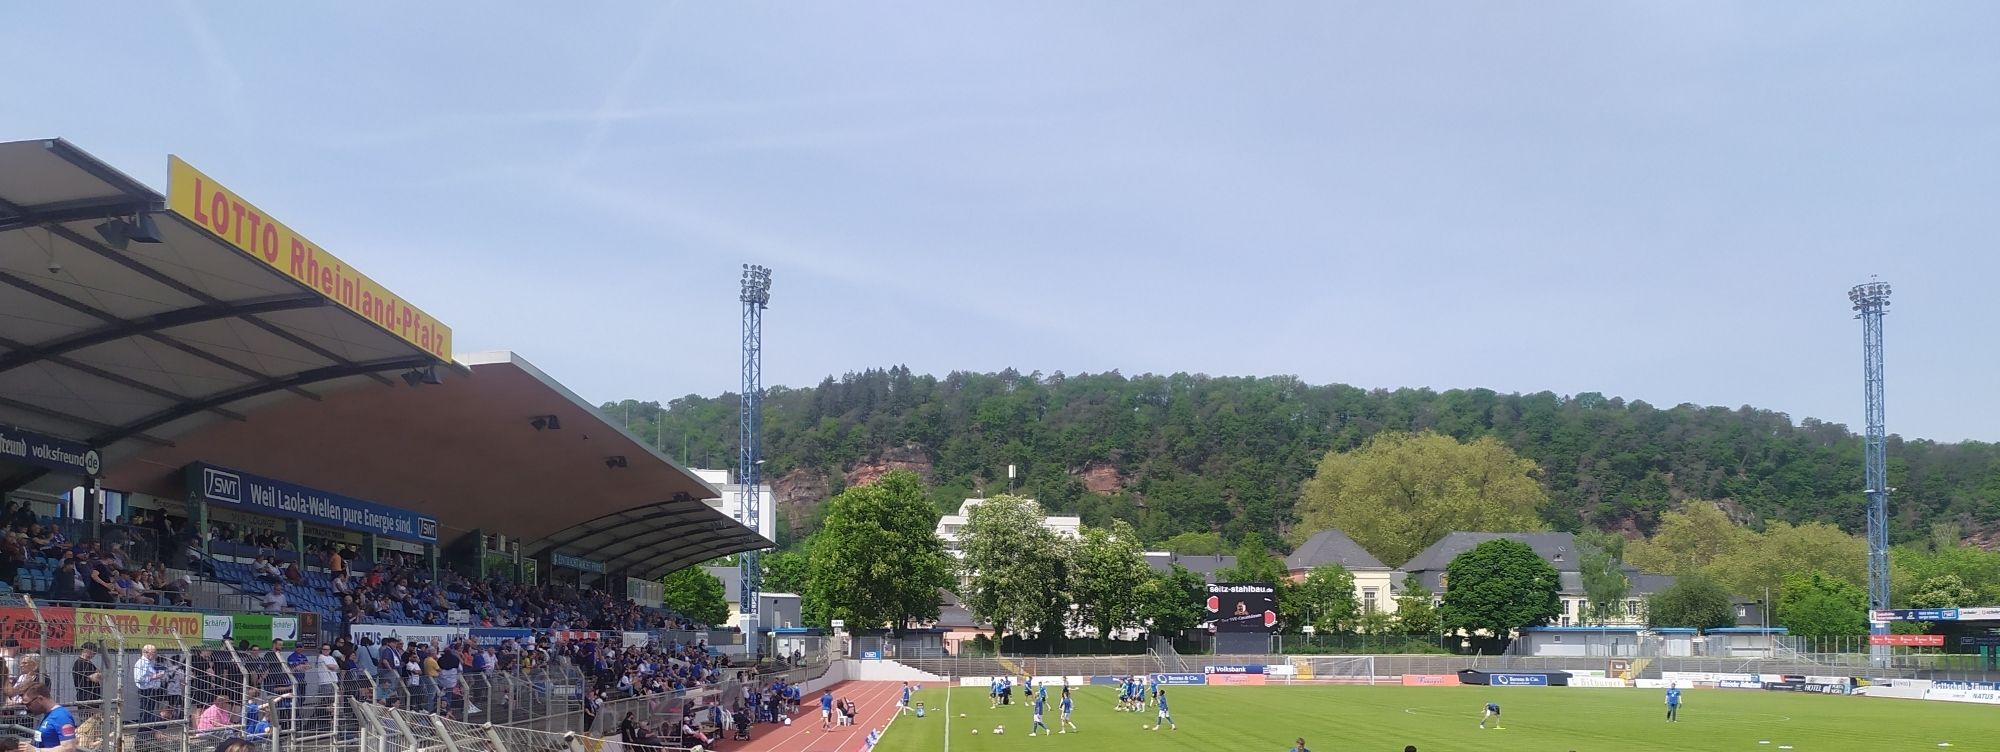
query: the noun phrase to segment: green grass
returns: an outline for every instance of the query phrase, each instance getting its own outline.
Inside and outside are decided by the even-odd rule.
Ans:
[[[1168,694],[1180,731],[1149,731],[1154,715],[1113,711],[1115,692],[1109,687],[1080,687],[1074,716],[1079,732],[1047,738],[1029,738],[1030,710],[1025,704],[989,709],[985,688],[954,689],[947,718],[944,689],[922,690],[914,698],[927,704],[927,717],[897,719],[874,752],[940,752],[949,720],[950,752],[1018,752],[1029,749],[1056,752],[1285,752],[1299,735],[1317,752],[1397,751],[1412,743],[1422,752],[1473,750],[1673,752],[1696,750],[1779,752],[1780,745],[1791,745],[1791,752],[1938,750],[1937,743],[1949,740],[1957,750],[2000,750],[2000,711],[1983,705],[1732,690],[1685,690],[1680,723],[1667,724],[1661,690],[1512,687],[1274,686],[1257,687],[1176,687]],[[1488,700],[1503,705],[1504,730],[1478,729],[1479,711]],[[1047,722],[1057,724],[1055,693],[1051,693]],[[1001,737],[990,733],[1000,723],[1007,729]]]

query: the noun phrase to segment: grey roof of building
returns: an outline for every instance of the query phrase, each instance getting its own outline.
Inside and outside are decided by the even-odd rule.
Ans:
[[[1336,563],[1347,570],[1380,570],[1389,568],[1364,549],[1341,530],[1327,529],[1315,533],[1285,559],[1289,570],[1304,570]]]
[[[1215,572],[1236,566],[1236,557],[1229,555],[1189,555],[1148,553],[1145,557],[1147,565],[1155,571],[1160,572],[1170,571],[1172,565],[1177,564],[1201,576],[1208,582],[1215,582]]]
[[[1487,541],[1502,538],[1515,540],[1525,543],[1560,572],[1575,572],[1579,570],[1577,543],[1573,534],[1556,532],[1527,533],[1451,532],[1419,553],[1400,568],[1406,572],[1443,571],[1455,557]]]

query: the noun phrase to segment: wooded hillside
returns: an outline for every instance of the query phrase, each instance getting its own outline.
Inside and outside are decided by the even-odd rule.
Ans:
[[[977,492],[997,493],[1008,489],[1007,466],[1019,468],[1014,491],[1039,500],[1053,513],[1079,513],[1092,525],[1125,518],[1149,545],[1186,531],[1216,531],[1233,541],[1252,531],[1276,541],[1287,531],[1301,486],[1327,450],[1351,450],[1380,430],[1432,430],[1465,440],[1491,435],[1537,463],[1552,501],[1542,514],[1556,530],[1603,529],[1649,532],[1661,513],[1685,498],[1714,499],[1740,521],[1828,521],[1855,532],[1863,526],[1861,440],[1844,426],[1752,408],[1663,407],[1596,394],[1501,394],[1488,390],[1365,390],[1343,385],[1310,385],[1291,377],[1233,378],[1185,375],[954,373],[939,379],[896,366],[826,379],[814,388],[770,388],[766,401],[766,478],[779,482],[783,517],[803,529],[818,502],[851,482],[865,482],[895,466],[924,474],[940,511]],[[1989,546],[2000,529],[2000,447],[1983,442],[1941,443],[1890,437],[1893,538],[1925,539],[1934,523],[1949,522]],[[666,453],[705,467],[734,466],[738,398],[725,396],[690,395],[666,403],[628,401],[604,405],[607,413],[642,437],[657,437]]]

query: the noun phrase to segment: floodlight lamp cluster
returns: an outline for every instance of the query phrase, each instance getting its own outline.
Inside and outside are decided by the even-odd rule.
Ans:
[[[625,468],[629,466],[627,457],[620,455],[615,455],[604,458],[604,464],[609,469],[616,469]]]
[[[530,424],[536,431],[553,430],[561,430],[562,426],[558,416],[551,414],[532,417]]]
[[[417,387],[423,385],[438,385],[443,383],[434,365],[420,369],[413,369],[400,375],[402,379],[409,387]]]
[[[741,302],[767,305],[770,297],[769,292],[771,284],[771,268],[759,265],[745,264],[742,267],[742,283]]]
[[[1876,281],[1854,286],[1850,289],[1849,298],[1856,311],[1871,306],[1881,306],[1886,307],[1889,303],[1888,299],[1891,293],[1891,287],[1889,283]]]
[[[106,220],[93,228],[106,245],[114,250],[123,251],[133,242],[149,244],[155,244],[163,242],[156,222],[149,212],[141,212],[130,218],[114,217]]]

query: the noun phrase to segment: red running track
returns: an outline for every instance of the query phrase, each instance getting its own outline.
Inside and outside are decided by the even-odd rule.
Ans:
[[[887,727],[895,713],[903,683],[894,681],[847,681],[831,687],[836,700],[853,699],[857,709],[855,725],[822,731],[819,709],[819,693],[810,694],[802,699],[800,712],[792,717],[793,724],[789,727],[776,724],[757,724],[752,727],[752,740],[747,742],[723,741],[714,746],[718,752],[862,752],[862,746],[870,730]]]

